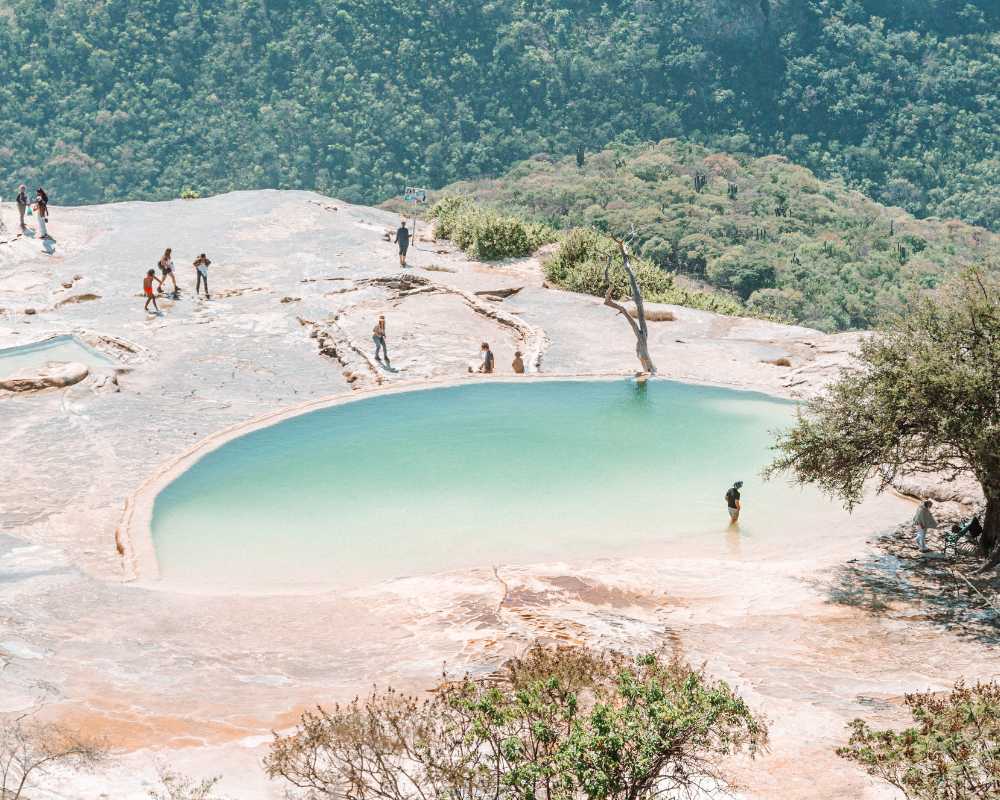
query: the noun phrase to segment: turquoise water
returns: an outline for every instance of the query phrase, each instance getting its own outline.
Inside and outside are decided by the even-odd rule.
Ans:
[[[84,344],[73,335],[62,335],[37,343],[8,348],[0,349],[0,377],[6,377],[23,369],[41,366],[49,362],[79,362],[91,367],[109,366],[112,361]]]
[[[769,458],[770,432],[791,422],[795,405],[756,394],[660,381],[641,387],[626,381],[477,383],[380,396],[306,414],[238,438],[208,454],[166,488],[156,500],[151,528],[164,580],[194,587],[257,590],[345,585],[460,567],[691,549],[722,555],[754,537],[778,541],[814,521],[818,503],[834,516],[840,513],[812,492],[803,492],[780,481],[762,483],[757,474]],[[737,533],[729,528],[723,493],[736,479],[744,479],[744,518]]]

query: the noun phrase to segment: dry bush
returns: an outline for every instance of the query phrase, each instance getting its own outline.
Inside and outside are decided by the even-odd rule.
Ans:
[[[651,309],[644,310],[646,320],[649,322],[675,321],[676,317],[673,312],[669,310]],[[633,318],[637,318],[637,309],[633,306],[628,306],[629,315]]]
[[[39,721],[30,714],[4,718],[0,724],[0,800],[27,800],[27,793],[38,788],[38,780],[54,767],[80,769],[90,769],[107,757],[108,748],[105,742],[83,737],[77,732],[61,725]]]

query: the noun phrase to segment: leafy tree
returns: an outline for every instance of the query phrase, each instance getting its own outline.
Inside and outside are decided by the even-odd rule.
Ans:
[[[986,498],[984,529],[980,544],[984,556],[993,553],[989,565],[1000,559],[1000,354],[1000,287],[981,271],[971,269],[933,298],[915,298],[908,313],[891,321],[884,330],[861,342],[856,368],[846,372],[820,397],[810,402],[793,427],[776,440],[777,457],[767,469],[769,475],[788,470],[799,483],[813,483],[851,507],[860,501],[870,480],[881,493],[903,472],[941,474],[946,478],[969,472],[979,481]]]
[[[536,648],[505,666],[493,680],[465,679],[442,684],[424,701],[387,690],[342,707],[305,713],[295,734],[276,737],[265,763],[269,776],[282,778],[306,795],[393,800],[434,797],[472,800],[491,798],[565,800],[582,796],[630,800],[724,783],[718,761],[736,751],[756,755],[766,744],[766,727],[730,688],[677,661],[664,661],[654,654],[633,660],[611,653],[598,654],[582,648]]]
[[[949,694],[921,693],[906,695],[905,702],[913,717],[914,725],[902,731],[873,729],[859,718],[851,724],[852,734],[848,745],[838,749],[838,754],[864,767],[869,774],[897,788],[910,800],[989,800],[1000,796],[1000,685],[996,681],[967,686],[960,682]]]
[[[758,289],[772,288],[776,278],[776,271],[765,255],[748,252],[741,248],[737,248],[710,262],[706,276],[717,285],[734,290],[745,300]]]

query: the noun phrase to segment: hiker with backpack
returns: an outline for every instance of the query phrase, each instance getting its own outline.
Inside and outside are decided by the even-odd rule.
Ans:
[[[728,510],[730,516],[731,524],[737,524],[741,508],[741,495],[739,491],[743,484],[743,481],[738,481],[725,493],[725,498]]]

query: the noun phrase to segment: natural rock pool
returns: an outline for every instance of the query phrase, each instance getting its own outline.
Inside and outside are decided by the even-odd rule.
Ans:
[[[376,396],[304,414],[242,436],[205,455],[159,493],[150,523],[163,581],[205,591],[301,589],[351,585],[451,568],[636,554],[741,557],[784,551],[791,542],[835,536],[847,514],[814,491],[794,488],[781,479],[763,483],[758,474],[769,459],[773,431],[792,421],[795,404],[754,393],[660,381],[641,386],[626,381],[528,381],[481,383]],[[744,513],[737,530],[730,527],[723,493],[737,479],[743,480]]]
[[[58,362],[62,363],[75,362],[81,363],[88,367],[104,367],[114,364],[111,360],[86,345],[74,336],[69,334],[56,336],[34,343],[0,349],[0,378],[4,378],[26,369],[41,367],[50,362]]]

